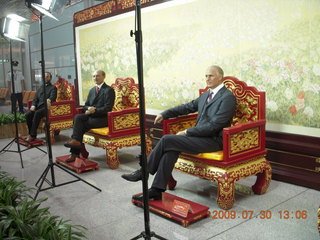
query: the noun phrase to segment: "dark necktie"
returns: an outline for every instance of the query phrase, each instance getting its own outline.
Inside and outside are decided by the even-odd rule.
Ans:
[[[207,102],[208,104],[213,98],[213,93],[211,90],[210,93],[208,97]]]

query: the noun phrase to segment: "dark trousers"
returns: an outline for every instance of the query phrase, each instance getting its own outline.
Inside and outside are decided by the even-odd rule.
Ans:
[[[13,94],[12,92],[11,97],[11,105],[12,109],[11,111],[13,114],[16,106],[16,101],[18,101],[19,111],[21,113],[25,112],[24,111],[23,104],[23,98],[22,93],[17,93]]]
[[[90,115],[84,114],[76,114],[74,118],[73,127],[73,131],[72,138],[78,141],[82,142],[83,138],[83,135],[88,131],[93,128],[97,128],[106,127],[108,126],[107,116],[103,117],[91,117]],[[80,154],[80,150],[78,149],[72,148],[71,147],[70,152],[74,154]]]
[[[44,106],[39,108],[34,111],[29,111],[25,114],[26,118],[27,126],[28,126],[29,134],[30,136],[36,138],[37,134],[37,131],[41,118],[45,117],[45,110]]]
[[[175,135],[164,135],[160,140],[152,151],[149,157],[148,162],[148,169],[149,173],[153,175],[156,174],[153,182],[152,187],[164,190],[166,189],[167,182],[171,174],[180,152],[183,152],[193,154],[218,151],[222,149],[222,142],[221,138],[217,137],[191,137]]]

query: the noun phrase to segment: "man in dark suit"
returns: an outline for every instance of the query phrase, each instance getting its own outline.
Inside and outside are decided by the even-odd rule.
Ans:
[[[80,152],[84,133],[88,131],[93,128],[99,128],[108,126],[108,122],[107,117],[108,112],[112,111],[115,99],[115,93],[114,89],[109,86],[104,82],[105,76],[105,72],[101,70],[98,70],[93,73],[93,79],[97,85],[90,90],[87,99],[85,103],[84,108],[85,113],[81,114],[77,114],[74,118],[74,122],[72,138],[70,141],[64,144],[65,147],[71,148],[71,154],[67,162],[75,161],[76,158],[79,157]]]
[[[236,97],[223,85],[223,70],[218,66],[210,66],[206,72],[206,80],[207,86],[211,90],[204,93],[196,99],[188,103],[166,110],[156,117],[154,123],[161,123],[163,119],[166,119],[191,113],[198,112],[196,125],[183,131],[179,132],[175,135],[166,135],[162,137],[151,153],[148,160],[148,170],[150,174],[155,175],[151,188],[148,190],[150,199],[156,200],[161,199],[162,192],[165,191],[168,180],[180,153],[181,152],[194,154],[218,151],[222,149],[222,132],[223,128],[230,126],[236,107]],[[142,173],[140,169],[132,173],[122,175],[123,178],[129,181],[138,181],[142,179]],[[143,200],[143,195],[133,196],[135,200]]]
[[[31,106],[29,111],[25,114],[28,128],[29,130],[29,135],[27,139],[26,140],[30,142],[34,141],[36,139],[37,133],[37,129],[39,125],[41,118],[45,117],[46,115],[45,111],[44,92],[43,86],[41,86],[37,91],[35,96],[32,102],[32,106]],[[46,99],[47,108],[50,108],[51,104],[51,102],[55,102],[56,101],[57,93],[57,88],[53,85],[51,84],[52,76],[50,72],[45,72],[45,87],[46,95],[45,99]]]

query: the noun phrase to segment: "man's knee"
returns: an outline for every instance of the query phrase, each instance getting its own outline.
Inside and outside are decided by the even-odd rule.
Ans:
[[[26,113],[25,114],[26,119],[32,119],[33,118],[33,114],[30,110]]]
[[[178,140],[179,136],[177,135],[165,135],[161,137],[160,141],[164,144],[169,144],[173,142],[176,142]]]
[[[84,120],[87,116],[84,114],[76,114],[74,117],[74,121],[79,121],[80,119],[80,121]]]
[[[34,118],[42,118],[44,114],[43,115],[43,111],[39,110],[36,110],[34,113]]]

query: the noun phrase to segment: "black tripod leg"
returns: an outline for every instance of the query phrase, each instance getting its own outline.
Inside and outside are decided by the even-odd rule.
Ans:
[[[150,236],[146,236],[148,235],[144,232],[141,233],[141,234],[131,239],[132,240],[136,240],[142,238],[146,239],[147,240],[151,240],[151,236],[152,237],[162,240],[167,240],[167,239],[158,235],[153,232],[150,233]]]
[[[45,179],[46,176],[48,171],[51,166],[52,165],[48,165],[42,174],[37,181],[35,185],[36,186],[38,187],[38,183],[39,183],[41,179]]]
[[[167,239],[158,235],[153,232],[151,232],[151,235],[156,238],[162,240],[167,240]]]
[[[101,192],[102,190],[99,188],[91,184],[78,176],[66,169],[59,165],[55,163],[53,163],[53,164],[61,169],[66,172],[73,176],[79,180],[89,185],[97,190]]]
[[[34,196],[34,200],[36,200],[38,195],[41,190],[41,188],[45,180],[46,176],[48,172],[51,167],[52,166],[48,165],[45,170],[42,174],[38,181],[37,180],[36,186],[40,180],[41,178],[41,181],[36,193],[35,198]]]
[[[21,150],[19,142],[19,140],[18,138],[16,142],[17,144],[18,150],[20,158],[21,166],[23,169],[24,167],[22,157]]]
[[[7,151],[6,148],[13,144],[13,142],[16,140],[14,139],[8,143],[0,152],[1,153],[2,152],[6,152]]]

